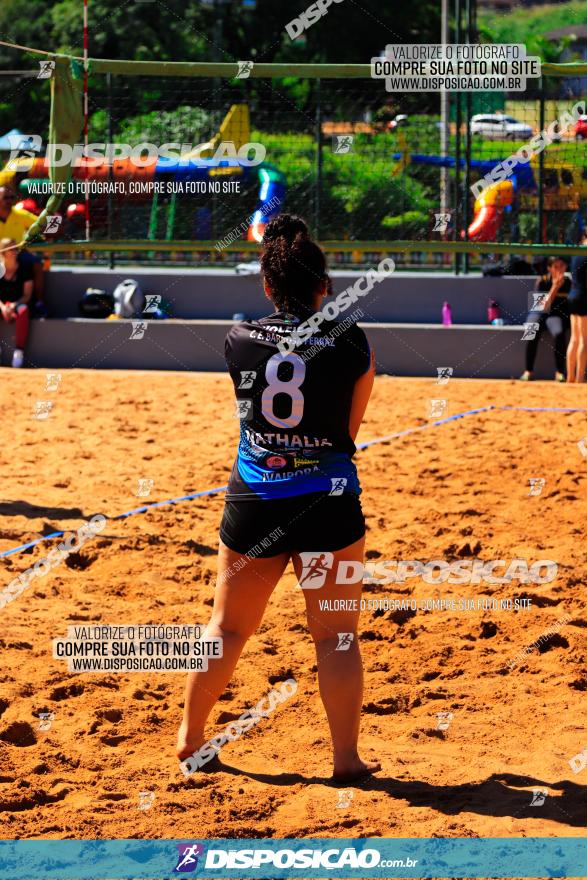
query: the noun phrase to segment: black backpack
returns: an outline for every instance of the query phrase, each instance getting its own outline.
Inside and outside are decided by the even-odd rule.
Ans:
[[[92,288],[88,288],[79,301],[78,305],[80,313],[83,317],[98,319],[109,317],[114,310],[114,300],[113,296],[104,290]]]

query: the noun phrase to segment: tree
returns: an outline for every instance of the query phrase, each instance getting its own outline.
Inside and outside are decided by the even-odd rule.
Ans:
[[[284,26],[308,7],[308,0],[297,0],[291,5],[268,0],[258,0],[256,10],[245,9],[241,0],[217,1],[215,8],[207,8],[198,0],[172,0],[118,4],[110,0],[89,0],[89,48],[91,57],[135,60],[186,61],[222,60],[226,61],[367,63],[390,42],[437,42],[439,35],[439,4],[433,0],[414,0],[409,4],[381,4],[380,0],[332,3],[324,16],[304,31],[305,40],[291,40]],[[39,49],[77,55],[82,55],[82,0],[29,0],[25,6],[20,0],[4,0],[0,5],[0,33],[4,40]],[[49,88],[46,80],[0,78],[0,124],[5,130],[16,126],[27,132],[46,131],[49,113]],[[186,87],[171,79],[149,83],[147,96],[144,79],[125,78],[125,113],[144,112],[150,101],[154,108],[159,97],[164,94],[166,110],[186,104]],[[37,69],[37,58],[19,50],[1,49],[0,69]],[[273,84],[277,100],[308,100],[308,84],[293,79]],[[357,79],[352,85],[364,96],[365,106],[385,100],[381,82]],[[104,108],[105,77],[93,76],[90,83],[90,108],[94,112]]]

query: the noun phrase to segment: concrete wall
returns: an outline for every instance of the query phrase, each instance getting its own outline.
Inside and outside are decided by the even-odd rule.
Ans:
[[[33,321],[26,353],[27,366],[47,368],[67,367],[217,371],[224,370],[224,340],[231,321],[199,320],[148,322],[143,339],[131,339],[132,322],[78,319],[60,320]],[[519,376],[523,369],[524,348],[521,327],[461,326],[447,328],[437,325],[372,323],[363,325],[376,352],[378,372],[402,376],[437,376],[437,366],[453,366],[455,377],[486,378],[509,378]],[[554,368],[551,339],[546,333],[539,348],[536,373],[537,378],[553,378]],[[0,344],[3,366],[10,365],[15,326],[1,324],[0,329]]]
[[[46,368],[73,367],[183,370],[224,370],[224,339],[235,311],[257,318],[272,309],[263,295],[259,276],[239,276],[231,270],[193,269],[189,270],[137,268],[119,270],[74,268],[55,268],[47,276],[47,300],[54,319],[32,322],[30,339],[26,353],[28,365]],[[484,278],[478,275],[457,277],[441,273],[416,273],[398,272],[382,282],[356,304],[366,313],[361,322],[376,350],[378,371],[401,376],[435,376],[437,366],[453,366],[455,376],[505,378],[519,376],[524,368],[524,346],[520,324],[525,319],[533,278]],[[128,276],[137,279],[146,293],[159,294],[173,302],[174,320],[149,322],[143,339],[131,339],[132,323],[128,321],[101,321],[78,318],[77,301],[88,286],[111,290]],[[547,333],[539,347],[536,377],[551,378],[554,372],[552,343]],[[489,297],[499,300],[503,317],[513,326],[493,327],[487,324],[486,309]],[[4,366],[10,363],[14,328],[0,324],[0,342]],[[333,272],[335,294],[354,283],[358,273]],[[442,302],[450,301],[455,324],[448,328],[440,326]]]
[[[268,313],[271,307],[264,296],[259,276],[238,276],[233,270],[195,269],[184,270],[139,268],[135,267],[121,270],[73,268],[53,268],[47,277],[47,300],[55,317],[78,317],[78,301],[87,287],[97,287],[112,292],[117,284],[126,278],[135,278],[146,293],[161,295],[172,302],[173,316],[177,318],[230,319],[234,313],[242,312],[250,317],[259,317]],[[363,321],[403,323],[441,323],[442,302],[448,301],[451,305],[454,324],[487,324],[487,299],[498,299],[506,323],[522,323],[528,310],[528,295],[535,280],[531,277],[508,277],[486,278],[477,275],[459,276],[443,273],[419,273],[397,272],[377,286],[359,303],[365,314]],[[332,272],[335,294],[354,283],[358,277],[358,272]]]

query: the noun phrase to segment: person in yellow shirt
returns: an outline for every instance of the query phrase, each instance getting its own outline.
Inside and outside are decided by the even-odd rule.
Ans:
[[[0,186],[0,238],[9,238],[19,243],[22,241],[27,231],[37,219],[36,215],[28,211],[13,206],[16,200],[14,192],[10,187],[4,186]]]
[[[37,219],[36,215],[26,210],[14,207],[16,200],[16,195],[12,187],[3,184],[0,188],[0,239],[13,239],[18,245],[22,242],[27,231]],[[37,313],[44,314],[44,279],[43,260],[41,256],[22,249],[19,255],[21,263],[29,265],[32,271],[33,280],[35,305]]]

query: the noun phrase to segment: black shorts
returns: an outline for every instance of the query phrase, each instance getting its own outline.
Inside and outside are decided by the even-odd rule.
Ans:
[[[353,544],[365,535],[365,522],[359,496],[349,493],[338,496],[332,496],[322,493],[310,493],[289,498],[264,501],[226,501],[220,529],[220,539],[232,550],[242,554],[251,553],[256,557],[264,558],[286,553],[313,551],[335,552]]]
[[[581,316],[587,316],[587,297],[581,296],[573,298],[569,297],[567,301],[570,314]]]

